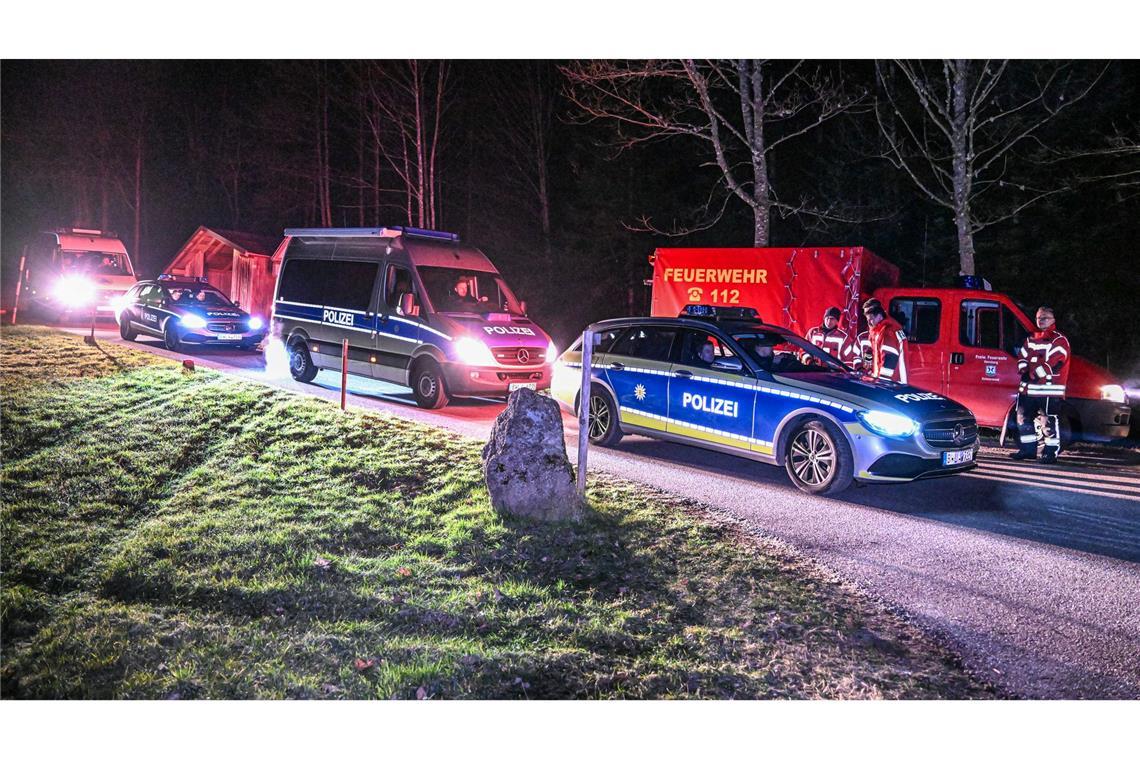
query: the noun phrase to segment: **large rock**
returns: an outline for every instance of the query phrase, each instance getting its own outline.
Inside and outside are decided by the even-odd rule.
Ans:
[[[484,475],[493,506],[500,513],[547,521],[570,520],[578,519],[582,513],[582,505],[577,495],[572,467],[566,455],[561,416],[556,401],[528,389],[523,389],[511,393],[505,410],[498,416],[482,453]]]

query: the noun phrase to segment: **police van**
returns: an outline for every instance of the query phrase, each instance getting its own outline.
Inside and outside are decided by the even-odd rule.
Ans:
[[[967,408],[938,394],[890,381],[862,379],[833,357],[788,330],[759,321],[754,309],[691,305],[676,318],[648,317],[607,320],[591,326],[597,343],[593,349],[588,435],[592,443],[613,446],[626,432],[691,444],[784,467],[795,485],[808,493],[829,494],[845,490],[852,482],[900,482],[959,473],[974,467],[978,441],[976,419]],[[581,338],[556,361],[550,392],[563,408],[577,412],[582,383]]]
[[[287,229],[272,318],[274,334],[287,348],[292,377],[310,383],[320,369],[341,370],[342,340],[348,339],[348,372],[411,387],[418,406],[439,409],[454,397],[502,397],[519,388],[549,389],[551,366],[556,354],[552,340],[527,316],[525,302],[518,300],[492,262],[479,249],[462,243],[454,233],[404,227]]]

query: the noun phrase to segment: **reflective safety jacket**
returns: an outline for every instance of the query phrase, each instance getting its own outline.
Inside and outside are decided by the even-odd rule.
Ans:
[[[902,383],[907,383],[907,373],[905,359],[906,334],[899,323],[890,317],[886,317],[870,329],[869,336],[871,344],[872,360],[871,377]]]
[[[855,340],[856,344],[856,354],[853,369],[864,371],[869,373],[873,365],[873,356],[871,347],[871,343],[868,330],[864,330],[858,334]]]
[[[837,327],[829,331],[822,326],[815,326],[805,335],[805,339],[848,366],[854,366],[857,358],[857,346],[848,333]]]
[[[1064,397],[1067,378],[1069,370],[1070,346],[1068,339],[1054,327],[1047,330],[1035,332],[1029,335],[1017,352],[1018,371],[1022,374],[1018,392],[1031,396]]]

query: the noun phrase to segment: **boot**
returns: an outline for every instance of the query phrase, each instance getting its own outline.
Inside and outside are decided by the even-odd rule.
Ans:
[[[1016,452],[1009,454],[1009,458],[1015,460],[1031,460],[1036,459],[1036,448],[1028,449],[1022,448]]]
[[[1057,462],[1058,447],[1054,446],[1045,446],[1040,462],[1044,464],[1051,464]]]

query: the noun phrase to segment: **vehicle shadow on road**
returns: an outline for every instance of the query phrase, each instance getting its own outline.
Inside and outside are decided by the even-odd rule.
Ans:
[[[901,484],[857,485],[829,499],[837,509],[849,506],[872,508],[1133,562],[1140,562],[1140,506],[1134,501],[991,481],[961,475]],[[784,469],[699,448],[631,436],[614,447],[619,451],[661,462],[787,492],[789,496],[803,497],[788,479]],[[724,485],[710,480],[710,499]]]

